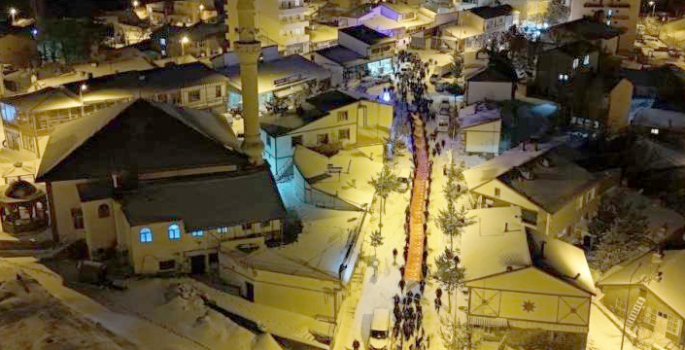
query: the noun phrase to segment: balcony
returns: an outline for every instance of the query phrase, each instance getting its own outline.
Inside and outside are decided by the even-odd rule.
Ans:
[[[279,5],[279,13],[282,15],[287,15],[304,14],[306,11],[306,7],[302,5],[295,5],[294,3],[290,2],[280,2]]]
[[[285,46],[295,45],[297,44],[309,42],[310,39],[308,34],[295,35],[293,34],[287,34],[281,36],[283,40]]]
[[[309,21],[303,16],[299,18],[289,17],[287,17],[283,19],[279,20],[279,21],[281,25],[281,29],[286,29],[303,28],[309,26]]]

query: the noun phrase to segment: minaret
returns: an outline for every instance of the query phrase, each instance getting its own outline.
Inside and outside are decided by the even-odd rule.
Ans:
[[[256,30],[254,21],[255,13],[254,0],[239,0],[237,5],[238,15],[238,25],[239,39],[235,44],[235,49],[240,65],[240,71],[242,92],[244,127],[244,141],[242,145],[242,150],[249,158],[251,164],[256,165],[260,165],[264,163],[262,156],[263,147],[260,135],[258,87],[257,83],[258,75],[258,63],[261,52],[261,43],[256,40]]]

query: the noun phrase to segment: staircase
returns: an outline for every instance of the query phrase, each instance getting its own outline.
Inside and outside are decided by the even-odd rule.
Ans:
[[[646,299],[642,297],[638,297],[631,311],[628,316],[627,323],[627,327],[631,327],[633,325],[641,311],[645,303]]]
[[[277,183],[286,182],[290,180],[293,176],[293,159],[291,156],[286,162],[286,163],[282,168],[283,170],[275,176],[275,180]]]

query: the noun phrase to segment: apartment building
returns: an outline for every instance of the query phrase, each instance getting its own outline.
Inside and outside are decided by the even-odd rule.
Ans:
[[[145,5],[151,25],[155,27],[161,26],[165,24],[169,24],[182,27],[187,26],[192,26],[203,21],[205,22],[217,17],[218,14],[214,6],[214,2],[210,0],[183,0],[181,1],[164,1],[152,2]]]
[[[616,27],[625,31],[621,36],[618,47],[620,51],[626,52],[633,49],[633,44],[636,38],[636,28],[639,16],[641,2],[636,0],[571,0],[571,10],[570,21],[576,20],[586,16],[594,17],[599,12],[605,23],[608,26]]]

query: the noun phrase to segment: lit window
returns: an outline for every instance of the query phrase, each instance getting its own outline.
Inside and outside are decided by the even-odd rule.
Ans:
[[[682,328],[682,322],[679,318],[671,316],[668,319],[666,332],[669,334],[676,336],[680,336],[681,326]]]
[[[609,9],[607,13],[607,17],[611,17],[613,14],[613,10],[611,9]]]
[[[153,238],[151,229],[147,228],[141,228],[139,234],[139,239],[141,243],[147,243],[152,242]]]
[[[349,140],[350,138],[350,129],[340,129],[339,132],[339,139],[341,140],[345,139]]]
[[[216,229],[217,233],[219,233],[224,234],[228,232],[228,227],[220,227]]]
[[[563,80],[564,75],[563,74],[559,74],[558,76],[558,80],[560,81],[564,81]]]
[[[659,129],[655,128],[652,128],[651,130],[651,134],[656,135],[660,134],[659,133]]]
[[[584,199],[582,195],[581,196],[577,198],[576,208],[578,209],[582,209],[584,205]]]
[[[3,120],[7,122],[14,122],[16,118],[16,110],[14,106],[8,105],[9,104],[0,103],[0,111],[2,115]]]
[[[573,61],[572,68],[575,69],[578,67],[579,63],[579,59],[577,58],[576,57]]]
[[[585,55],[583,59],[583,64],[584,66],[588,66],[590,62],[590,58],[589,55]]]
[[[160,41],[160,45],[165,46],[166,46],[167,43],[166,38],[161,38]]]
[[[609,20],[607,20],[606,23],[607,26],[610,26],[611,25],[611,21]]]
[[[178,224],[171,224],[168,229],[168,236],[170,240],[179,240],[181,236],[181,232],[180,228]]]
[[[191,231],[190,233],[192,237],[197,237],[195,238],[203,237],[204,235],[204,230],[194,230],[196,231]]]

